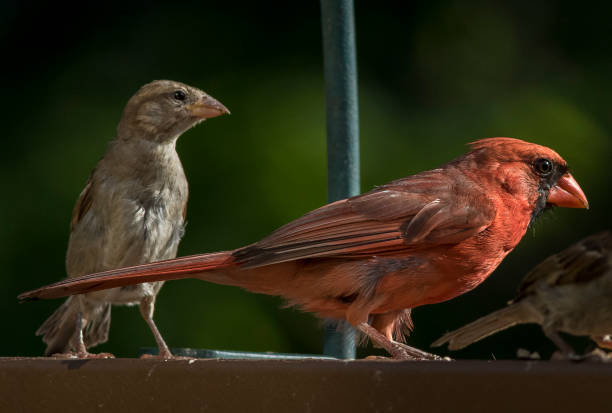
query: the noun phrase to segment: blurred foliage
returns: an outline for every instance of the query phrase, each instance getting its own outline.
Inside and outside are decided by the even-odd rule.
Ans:
[[[159,77],[179,80],[204,89],[229,107],[233,115],[212,120],[185,134],[177,144],[191,187],[187,232],[180,248],[180,255],[234,248],[256,241],[279,226],[326,202],[325,110],[318,2],[260,3],[183,2],[173,6],[159,2],[112,2],[102,5],[5,1],[0,7],[0,36],[3,53],[2,144],[1,183],[5,196],[1,204],[0,259],[4,339],[0,343],[0,355],[40,355],[44,347],[34,331],[61,301],[17,304],[16,294],[62,278],[71,209],[89,174],[115,130],[124,103],[139,86]],[[504,305],[513,295],[521,277],[540,260],[588,234],[610,225],[610,165],[612,37],[609,27],[610,6],[561,1],[488,3],[440,0],[378,3],[356,1],[363,191],[395,178],[433,168],[465,152],[466,143],[485,136],[514,136],[553,147],[568,160],[591,203],[591,211],[558,210],[546,215],[482,286],[452,301],[414,310],[416,329],[409,342],[424,348],[443,333]],[[281,299],[191,280],[167,283],[159,296],[155,319],[170,346],[313,353],[322,351],[319,324],[312,316],[283,308]],[[520,326],[478,343],[455,357],[511,358],[520,346],[549,356],[553,348],[535,326]],[[114,307],[110,341],[94,350],[133,356],[141,346],[153,346],[154,340],[135,308]]]

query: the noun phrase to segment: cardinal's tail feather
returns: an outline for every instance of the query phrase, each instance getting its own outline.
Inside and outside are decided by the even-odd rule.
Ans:
[[[113,270],[71,278],[18,295],[19,300],[30,300],[56,298],[111,288],[150,282],[173,280],[191,277],[195,274],[214,269],[227,267],[233,265],[232,251],[215,253],[195,255]]]
[[[476,320],[456,330],[447,333],[433,343],[432,346],[435,347],[448,343],[449,350],[459,350],[475,342],[485,338],[495,333],[521,323],[526,323],[537,322],[538,318],[531,306],[523,302],[517,302],[507,307],[494,312]]]

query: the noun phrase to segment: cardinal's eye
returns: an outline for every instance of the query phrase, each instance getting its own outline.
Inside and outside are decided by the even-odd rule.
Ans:
[[[537,173],[544,176],[548,175],[552,172],[553,168],[553,164],[549,159],[543,158],[538,158],[534,163],[534,167]]]
[[[180,90],[176,90],[178,91],[175,91],[173,96],[175,100],[183,101],[186,99],[186,95],[184,91]]]

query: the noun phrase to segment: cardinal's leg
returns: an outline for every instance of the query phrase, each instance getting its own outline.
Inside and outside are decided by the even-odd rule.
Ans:
[[[383,334],[367,323],[364,322],[356,326],[361,332],[367,335],[374,344],[385,349],[394,359],[403,360],[448,360],[448,359],[429,353],[396,341],[391,338],[387,337]]]
[[[444,360],[442,357],[426,352],[396,341],[393,339],[394,323],[401,312],[376,315],[373,318],[373,324],[378,327],[375,328],[367,322],[372,309],[376,307],[376,300],[357,298],[349,307],[346,314],[347,320],[356,328],[368,337],[375,345],[384,349],[395,359],[402,360]],[[381,333],[377,328],[381,329],[385,334]]]

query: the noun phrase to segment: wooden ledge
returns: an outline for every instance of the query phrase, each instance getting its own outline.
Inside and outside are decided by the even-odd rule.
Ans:
[[[151,359],[62,360],[48,358],[0,358],[0,412],[148,412],[169,411],[248,412],[351,412],[366,411],[441,412],[516,412],[611,411],[612,365],[595,363],[511,361],[402,362],[370,360],[349,361],[327,360],[230,360],[208,359],[166,361]]]

